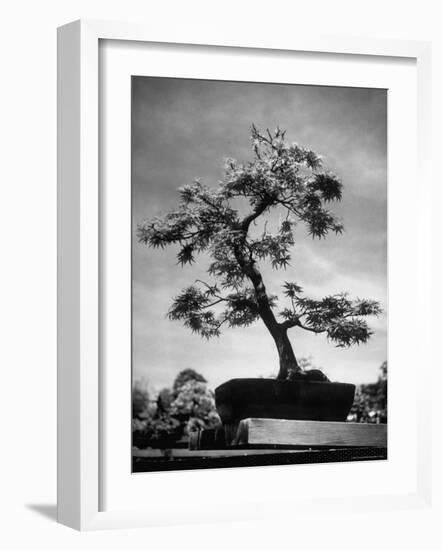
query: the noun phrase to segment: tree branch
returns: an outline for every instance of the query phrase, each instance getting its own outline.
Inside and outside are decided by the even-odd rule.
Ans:
[[[295,320],[287,320],[283,322],[278,325],[284,330],[288,330],[286,329],[292,328],[296,326],[300,326],[299,321]]]
[[[215,209],[222,215],[223,215],[223,213],[220,207],[217,205],[213,203],[206,197],[202,195],[199,195],[199,198],[202,198],[200,199],[211,207]]]
[[[201,307],[200,309],[206,309],[211,307],[215,305],[224,301],[228,301],[228,299],[216,296],[219,299],[214,302],[211,303]]]
[[[303,329],[307,331],[312,332],[317,334],[321,333],[326,332],[326,329],[317,329],[304,325],[299,322],[298,322],[296,326],[298,326]]]
[[[240,224],[241,228],[246,233],[251,223],[256,219],[274,202],[270,199],[263,199],[256,207],[252,213],[248,215],[242,220]]]
[[[257,310],[257,304],[250,300],[245,297],[235,298],[236,297],[221,296],[217,294],[213,293],[213,297],[218,299],[216,301],[206,305],[200,308],[202,309],[206,309],[215,305],[221,302],[225,302],[234,303],[239,299],[252,310]],[[197,279],[194,281],[202,284],[212,291],[213,287],[212,287],[207,283],[201,280]]]

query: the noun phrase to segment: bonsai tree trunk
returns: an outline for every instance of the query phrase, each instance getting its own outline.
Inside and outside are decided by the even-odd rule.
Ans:
[[[279,328],[279,333],[274,337],[279,356],[279,372],[276,379],[286,380],[290,371],[296,372],[301,370],[298,364],[290,341],[287,334],[287,330],[283,328]]]
[[[273,338],[275,342],[279,356],[279,371],[276,379],[286,380],[290,371],[297,372],[301,371],[296,359],[292,346],[287,334],[287,328],[283,327],[276,319],[271,307],[264,282],[261,274],[256,265],[255,261],[247,261],[241,252],[236,247],[235,255],[238,262],[253,285],[258,306],[258,311],[260,316]]]
[[[274,317],[273,312],[271,312],[271,317],[265,312],[260,311],[260,315],[263,321],[273,338],[279,355],[279,371],[276,379],[284,380],[287,379],[290,371],[295,372],[300,372],[301,370],[297,361],[290,341],[287,333],[287,329],[279,324]]]

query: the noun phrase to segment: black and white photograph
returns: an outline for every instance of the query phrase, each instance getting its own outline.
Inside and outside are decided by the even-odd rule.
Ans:
[[[143,472],[233,467],[383,460],[387,459],[387,343],[388,339],[387,250],[387,90],[382,89],[133,76],[131,114],[132,278],[132,472]]]

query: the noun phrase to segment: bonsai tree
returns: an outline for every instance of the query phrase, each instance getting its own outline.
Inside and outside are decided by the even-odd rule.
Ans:
[[[279,380],[305,375],[296,358],[288,333],[292,329],[324,334],[340,348],[367,342],[372,333],[365,319],[368,315],[378,315],[382,309],[377,301],[362,299],[351,300],[345,292],[316,299],[307,297],[297,281],[286,281],[281,289],[288,305],[277,310],[277,296],[268,293],[259,263],[269,260],[273,269],[288,269],[296,224],[303,222],[312,238],[322,239],[330,233],[340,234],[343,230],[342,222],[327,208],[328,203],[341,200],[342,184],[338,178],[324,169],[321,158],[314,151],[286,142],[284,130],[262,133],[252,124],[251,133],[253,156],[252,162],[240,163],[233,159],[226,159],[223,178],[215,189],[196,181],[180,188],[180,202],[176,209],[164,216],[145,221],[138,226],[139,241],[155,248],[178,245],[177,259],[181,266],[192,264],[200,253],[210,257],[208,272],[215,280],[210,282],[198,280],[181,291],[174,299],[168,313],[169,319],[182,321],[189,329],[207,339],[219,336],[223,327],[246,327],[260,319],[273,339],[279,356]],[[270,232],[266,219],[273,209],[280,209],[283,215],[276,230]],[[310,378],[327,379],[316,370],[310,373]]]

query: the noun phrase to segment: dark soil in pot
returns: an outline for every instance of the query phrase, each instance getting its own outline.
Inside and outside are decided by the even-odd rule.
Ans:
[[[217,387],[215,391],[215,399],[218,412],[224,425],[236,424],[241,420],[247,418],[273,418],[299,420],[334,421],[345,421],[353,403],[355,388],[354,384],[304,380],[289,381],[285,380],[243,378],[245,379],[233,379]]]

